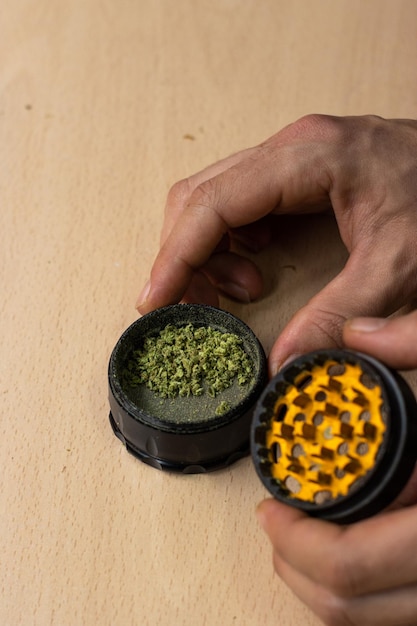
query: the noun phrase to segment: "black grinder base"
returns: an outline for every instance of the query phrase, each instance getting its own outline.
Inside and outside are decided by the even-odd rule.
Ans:
[[[254,407],[267,381],[267,371],[266,356],[260,343],[250,328],[240,320],[228,312],[207,305],[191,304],[178,304],[158,309],[138,319],[122,334],[110,357],[108,373],[110,412],[110,421],[113,431],[131,453],[144,462],[158,469],[186,473],[198,473],[212,471],[229,465],[250,452],[250,429]],[[214,399],[208,396],[162,399],[142,386],[135,389],[127,389],[123,384],[123,371],[134,350],[142,345],[146,337],[153,336],[169,325],[179,327],[191,324],[195,327],[208,327],[226,333],[232,333],[240,338],[243,349],[249,357],[253,367],[251,384],[241,388],[236,383]],[[223,414],[217,416],[215,408],[222,399],[230,408]]]

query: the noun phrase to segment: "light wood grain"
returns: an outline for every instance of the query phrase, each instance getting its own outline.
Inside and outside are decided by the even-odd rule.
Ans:
[[[5,626],[34,625],[276,626],[313,626],[319,622],[273,574],[269,544],[255,522],[254,509],[265,494],[248,458],[225,471],[205,476],[172,476],[151,469],[128,455],[108,425],[106,366],[111,349],[125,327],[137,317],[133,306],[157,249],[165,197],[170,184],[225,155],[258,142],[305,113],[361,114],[371,112],[393,117],[416,117],[417,4],[411,0],[261,0],[15,0],[0,4],[0,216],[1,233],[0,458],[2,473],[0,492],[0,623]],[[260,256],[269,289],[264,299],[249,308],[223,303],[249,323],[268,348],[291,314],[341,267],[346,256],[331,219],[321,216],[296,223],[283,220],[281,246]]]

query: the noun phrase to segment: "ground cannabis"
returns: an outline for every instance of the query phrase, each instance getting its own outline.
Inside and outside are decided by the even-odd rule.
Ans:
[[[234,333],[222,332],[209,327],[195,327],[190,323],[184,326],[168,325],[156,335],[146,338],[142,348],[134,351],[123,374],[123,384],[128,387],[135,387],[142,384],[163,398],[170,398],[192,396],[199,396],[205,393],[213,397],[230,387],[236,379],[238,385],[247,385],[252,378],[253,366],[250,358],[244,349],[242,340]],[[216,409],[216,415],[222,415],[230,409],[228,402],[222,401]]]
[[[231,407],[229,403],[228,402],[224,400],[225,401],[220,402],[215,411],[215,414],[219,416],[223,415],[229,411]]]

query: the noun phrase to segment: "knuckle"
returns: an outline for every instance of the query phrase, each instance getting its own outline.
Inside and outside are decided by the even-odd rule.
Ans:
[[[228,185],[220,182],[217,177],[210,178],[197,184],[192,178],[179,181],[171,188],[166,206],[166,210],[178,209],[191,211],[195,215],[199,214],[204,215],[210,212],[212,214],[224,224],[226,221],[222,213],[222,207],[228,200],[230,196]]]
[[[188,203],[189,198],[192,193],[193,189],[191,178],[185,178],[178,181],[172,185],[168,193],[167,200],[167,206],[182,206]]]
[[[171,187],[168,193],[166,205],[167,209],[179,208],[183,209],[190,205],[194,210],[203,209],[213,209],[218,205],[221,195],[223,199],[226,194],[226,186],[220,184],[216,177],[205,180],[201,182],[197,183],[193,176],[178,181]]]
[[[297,126],[301,128],[311,132],[315,132],[319,129],[324,128],[333,123],[333,120],[337,120],[338,118],[329,115],[323,114],[311,113],[303,116],[296,121]]]
[[[348,318],[340,313],[316,307],[312,307],[308,312],[311,326],[316,329],[316,333],[319,341],[324,342],[326,346],[336,348],[342,347],[343,343],[342,338],[344,325],[347,319]]]
[[[387,120],[380,116],[375,114],[370,114],[362,116],[359,119],[366,125],[370,125],[376,128],[382,128],[386,126],[387,124]]]
[[[302,138],[307,138],[311,140],[323,140],[339,142],[344,134],[346,125],[346,118],[322,114],[311,113],[301,117],[288,127],[288,131],[293,139]]]
[[[193,205],[197,206],[206,207],[211,207],[216,204],[217,198],[219,194],[219,187],[216,182],[215,178],[211,178],[207,180],[200,183],[194,190],[191,198]]]
[[[306,142],[313,144],[331,147],[336,151],[340,151],[340,146],[346,147],[351,143],[352,137],[352,123],[353,118],[340,117],[318,113],[310,113],[300,118],[271,137],[267,141],[260,145],[260,147],[270,147],[273,149],[280,146]],[[323,150],[319,150],[316,154],[321,154]]]
[[[218,181],[216,177],[200,183],[194,190],[189,200],[188,205],[194,212],[204,214],[209,213],[222,223],[225,230],[234,224],[228,225],[224,210],[230,198],[230,194],[227,185]]]

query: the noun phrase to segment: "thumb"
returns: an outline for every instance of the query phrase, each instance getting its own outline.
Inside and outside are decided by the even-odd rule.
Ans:
[[[347,347],[372,355],[395,369],[408,369],[417,368],[417,310],[407,315],[391,319],[375,318],[365,318],[361,317],[350,320],[346,323],[343,332],[343,339]],[[413,505],[417,503],[417,466],[408,483],[392,507],[395,508]]]
[[[343,331],[346,320],[360,316],[385,316],[394,312],[410,298],[412,287],[407,279],[408,264],[404,263],[398,271],[398,252],[394,247],[382,246],[367,246],[366,243],[353,251],[342,271],[294,315],[272,348],[269,361],[271,375],[275,374],[286,361],[310,351],[342,347],[344,342]]]
[[[408,369],[417,368],[417,310],[403,316],[390,319],[360,317],[349,320],[346,324],[343,331],[343,339],[346,346],[374,356],[393,368],[400,369]]]
[[[286,362],[302,354],[319,349],[341,348],[343,344],[343,327],[348,319],[361,315],[380,315],[390,313],[386,309],[385,297],[391,291],[386,289],[378,296],[375,292],[381,281],[375,279],[369,270],[369,266],[357,262],[352,254],[342,271],[334,278],[304,306],[296,313],[281,333],[271,350],[269,358],[270,375],[274,375]],[[368,271],[364,274],[363,267],[368,267]]]

